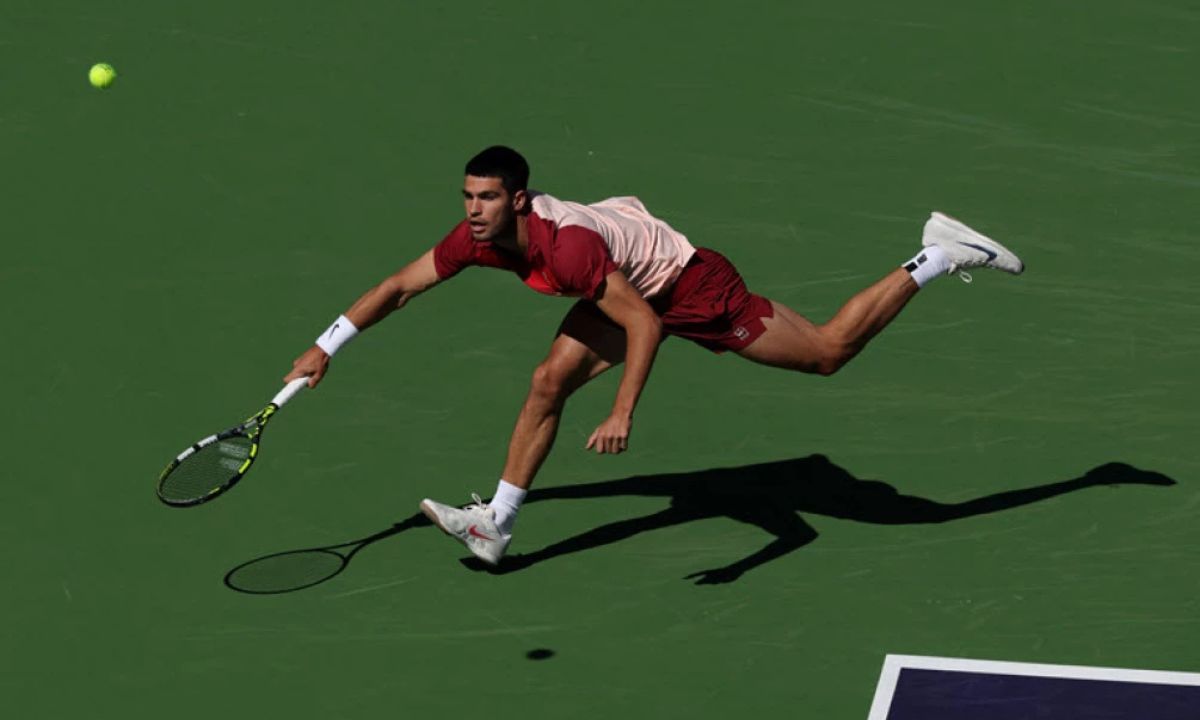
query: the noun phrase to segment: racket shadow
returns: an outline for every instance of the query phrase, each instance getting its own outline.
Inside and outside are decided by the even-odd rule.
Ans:
[[[432,525],[422,513],[416,514],[384,530],[358,540],[335,545],[277,552],[247,561],[231,569],[224,577],[224,584],[232,590],[243,593],[261,595],[286,593],[306,589],[325,582],[340,574],[358,552],[370,545],[413,528]]]

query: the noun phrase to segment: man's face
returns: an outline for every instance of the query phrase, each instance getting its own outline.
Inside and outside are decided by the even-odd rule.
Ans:
[[[511,195],[504,187],[500,178],[467,175],[464,182],[463,195],[466,213],[473,239],[477,242],[489,241],[504,233],[511,227],[517,210],[523,205],[525,193],[522,189]]]

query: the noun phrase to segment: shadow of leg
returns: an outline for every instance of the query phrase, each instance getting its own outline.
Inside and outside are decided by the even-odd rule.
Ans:
[[[619,521],[602,526],[561,541],[529,554],[515,555],[504,558],[497,567],[490,567],[473,557],[461,560],[463,565],[474,570],[482,570],[499,575],[522,570],[533,565],[559,556],[596,548],[615,543],[643,532],[697,519],[695,514],[672,507],[650,515]]]

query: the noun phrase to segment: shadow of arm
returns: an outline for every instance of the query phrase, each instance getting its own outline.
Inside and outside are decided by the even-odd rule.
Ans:
[[[724,567],[705,570],[687,575],[684,579],[695,579],[698,585],[721,584],[735,581],[748,571],[785,555],[815,540],[819,534],[795,512],[776,508],[764,508],[755,512],[735,512],[731,516],[740,521],[755,525],[776,536],[775,540],[756,552]]]

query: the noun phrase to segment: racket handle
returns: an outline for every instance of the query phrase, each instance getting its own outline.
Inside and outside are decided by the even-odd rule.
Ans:
[[[270,401],[280,409],[299,392],[303,388],[307,385],[309,379],[308,375],[291,381]]]

